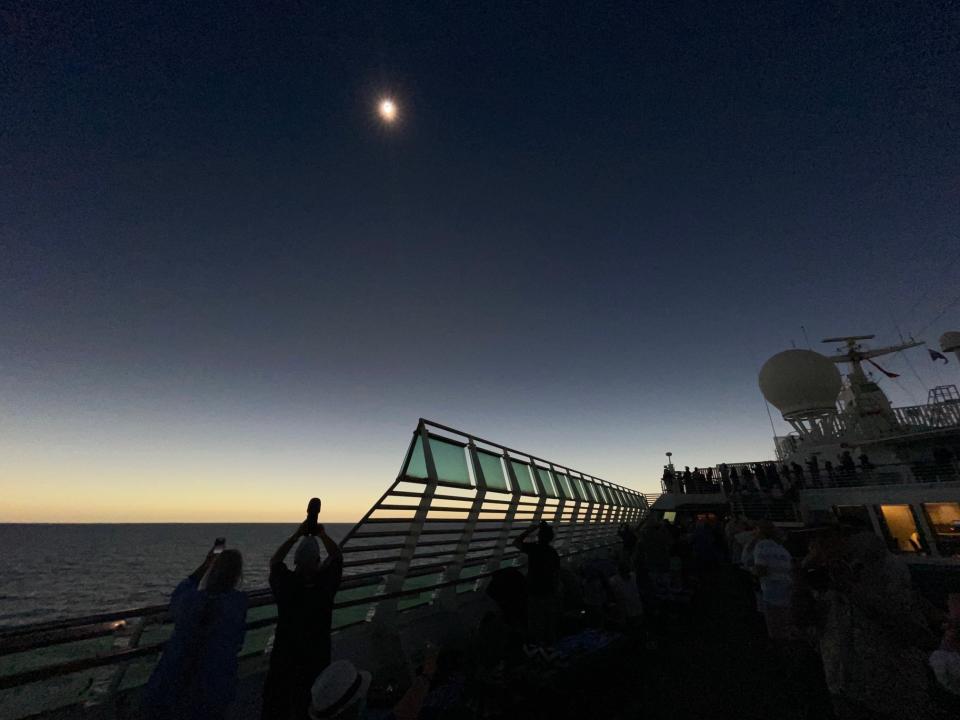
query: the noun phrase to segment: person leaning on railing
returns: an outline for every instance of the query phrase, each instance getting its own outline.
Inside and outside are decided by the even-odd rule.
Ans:
[[[237,588],[242,579],[242,556],[238,550],[225,550],[217,556],[212,549],[202,564],[173,591],[169,611],[174,622],[174,631],[149,679],[142,698],[142,714],[149,720],[216,720],[223,718],[236,693],[238,662],[237,657],[244,639],[247,607],[247,596]]]
[[[528,599],[528,634],[532,642],[544,645],[550,645],[555,641],[560,611],[559,584],[560,574],[560,561],[558,553],[551,545],[554,535],[553,529],[546,521],[527,529],[514,540],[514,545],[528,557],[527,581]],[[538,538],[536,542],[525,542],[526,538],[536,530]]]

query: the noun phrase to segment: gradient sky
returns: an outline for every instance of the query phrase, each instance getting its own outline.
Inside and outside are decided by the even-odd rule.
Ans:
[[[955,300],[960,278],[960,17],[950,3],[632,2],[377,3],[376,2],[68,3],[0,12],[0,521],[299,520],[306,497],[322,495],[326,520],[356,520],[393,478],[418,417],[432,418],[642,490],[656,489],[665,450],[681,465],[757,459],[772,453],[770,424],[755,379],[762,361],[779,350],[831,335],[876,332],[880,341],[896,341],[900,331],[930,340],[960,324]],[[898,403],[924,402],[927,385],[960,381],[957,362],[941,368],[914,350],[881,363],[903,376],[884,385]],[[402,118],[394,128],[378,125],[373,107],[383,93],[396,97]]]

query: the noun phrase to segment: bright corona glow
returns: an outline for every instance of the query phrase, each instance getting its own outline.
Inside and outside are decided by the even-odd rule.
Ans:
[[[391,123],[395,121],[398,113],[398,109],[395,103],[392,99],[382,99],[378,106],[378,112],[382,120],[387,123]]]

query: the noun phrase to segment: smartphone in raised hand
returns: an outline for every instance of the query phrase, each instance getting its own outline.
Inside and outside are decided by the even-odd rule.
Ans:
[[[212,551],[213,555],[218,555],[222,553],[225,547],[225,537],[218,537],[215,541]]]

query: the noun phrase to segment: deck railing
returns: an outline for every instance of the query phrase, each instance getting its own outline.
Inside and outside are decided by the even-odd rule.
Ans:
[[[638,492],[546,460],[425,420],[420,421],[395,481],[340,544],[344,553],[345,576],[335,601],[334,626],[341,629],[378,619],[387,620],[406,610],[432,602],[456,604],[460,593],[480,590],[487,578],[500,568],[519,565],[523,557],[511,543],[530,524],[548,520],[555,528],[555,547],[564,558],[617,544],[619,524],[639,521],[648,511],[647,499]],[[60,693],[82,703],[107,704],[118,691],[142,684],[171,631],[167,605],[157,605],[0,630],[0,714],[7,719],[35,713],[40,707],[13,712],[5,704],[4,694],[38,683],[61,682],[84,691]],[[262,656],[276,621],[274,601],[268,588],[249,592],[248,634],[241,658]]]

